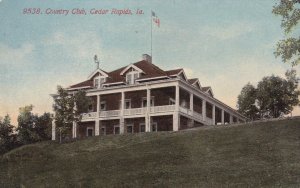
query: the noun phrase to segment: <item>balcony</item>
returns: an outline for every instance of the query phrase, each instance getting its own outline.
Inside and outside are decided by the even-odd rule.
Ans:
[[[97,112],[90,112],[88,113],[83,113],[82,116],[82,120],[95,119],[97,115]]]
[[[119,110],[112,110],[108,111],[100,111],[100,114],[99,114],[101,118],[116,117],[120,116],[120,112],[122,111]]]
[[[133,108],[131,109],[125,109],[124,112],[124,116],[128,116],[139,115],[144,115],[146,112],[147,108]]]
[[[171,112],[175,110],[175,105],[165,105],[163,106],[154,106],[150,107],[150,112],[151,114],[158,113]]]

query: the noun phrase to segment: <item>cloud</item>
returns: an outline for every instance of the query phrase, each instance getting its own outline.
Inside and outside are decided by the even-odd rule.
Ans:
[[[244,23],[240,22],[242,23],[233,23],[229,25],[207,26],[205,27],[200,29],[200,33],[216,38],[220,40],[226,40],[236,38],[240,36],[245,35],[249,33],[254,31],[255,27],[255,26],[249,23]]]
[[[31,58],[32,53],[35,49],[35,47],[33,44],[29,43],[25,43],[20,46],[21,47],[14,48],[1,43],[0,44],[0,65],[11,66],[23,66],[24,64],[25,63],[20,63],[27,59],[26,63],[30,63],[29,58]]]

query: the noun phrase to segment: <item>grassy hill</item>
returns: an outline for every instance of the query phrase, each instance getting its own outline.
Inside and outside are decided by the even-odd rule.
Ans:
[[[258,123],[250,125],[231,126],[206,129],[202,128],[191,131],[151,133],[111,136],[97,137],[71,143],[61,144],[46,142],[25,146],[11,151],[0,158],[0,187],[140,187],[145,184],[149,187],[261,187],[298,187],[300,183],[300,119],[293,119],[274,122]]]

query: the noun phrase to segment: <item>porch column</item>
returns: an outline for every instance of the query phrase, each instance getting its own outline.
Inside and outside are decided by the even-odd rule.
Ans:
[[[147,89],[147,104],[146,108],[145,121],[145,130],[146,132],[150,132],[150,126],[151,128],[150,123],[151,125],[150,118],[150,113],[151,97],[151,91],[148,87]]]
[[[100,114],[100,95],[97,95],[97,102],[96,113],[95,128],[95,136],[99,136],[100,131],[98,130],[100,130],[99,126],[100,128],[100,122],[99,118]]]
[[[179,97],[180,99],[179,87],[180,86],[176,85],[175,90],[175,111],[177,111],[178,113],[179,109],[179,101],[180,103]]]
[[[72,132],[72,137],[75,138],[77,137],[77,122],[73,121]]]
[[[100,115],[100,95],[97,95],[97,109],[96,107],[97,113],[96,117],[97,119]]]
[[[224,111],[225,110],[221,109],[221,124],[225,124],[224,121]]]
[[[52,140],[55,140],[56,138],[56,128],[55,119],[53,116],[52,123]]]
[[[206,121],[206,102],[203,98],[202,100],[202,111],[203,121]]]
[[[193,93],[190,93],[190,109],[193,114],[194,109],[193,111],[193,95],[194,97]]]
[[[178,131],[179,129],[179,113],[177,112],[176,111],[173,115],[173,131]]]
[[[120,134],[124,134],[125,130],[125,121],[123,117],[121,117],[120,120]]]
[[[125,122],[124,117],[125,99],[125,93],[123,92],[121,92],[121,102],[120,117],[120,134],[124,134],[125,129],[124,127],[125,125],[124,120]]]
[[[99,132],[100,122],[98,118],[95,120],[95,136],[99,136]]]
[[[215,125],[215,106],[216,105],[212,104],[212,124]]]
[[[233,117],[231,113],[230,116],[230,124],[233,124]]]

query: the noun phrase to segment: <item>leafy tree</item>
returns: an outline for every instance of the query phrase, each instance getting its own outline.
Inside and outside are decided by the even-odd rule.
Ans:
[[[11,120],[8,114],[3,118],[5,119],[0,118],[0,154],[2,154],[12,149],[16,146],[16,136],[13,131],[13,126],[10,122]]]
[[[73,121],[74,122],[79,122],[81,119],[81,114],[88,111],[88,107],[92,102],[90,98],[86,96],[86,92],[81,90],[75,93],[70,93],[66,90],[64,89],[60,86],[58,86],[57,89],[57,94],[54,98],[54,103],[53,108],[55,112],[55,118],[56,126],[61,132],[65,137],[71,129]]]
[[[258,84],[256,90],[253,85],[248,84],[242,89],[241,93],[238,97],[238,107],[240,112],[251,119],[259,118],[258,113],[262,117],[267,115],[268,116],[276,118],[290,113],[293,109],[294,106],[299,105],[299,99],[300,91],[296,88],[298,88],[298,79],[296,76],[296,70],[286,71],[286,79],[277,76],[271,75],[273,76],[264,77]]]
[[[30,106],[27,106],[19,108],[18,125],[17,132],[18,130],[18,137],[21,143],[24,144],[28,144],[33,142],[37,140],[38,139],[38,135],[34,132],[34,128],[36,120],[36,116],[32,113],[33,107],[33,105],[28,105]]]
[[[275,55],[276,57],[280,56],[282,59],[284,63],[289,62],[293,65],[296,65],[300,63],[300,37],[296,35],[292,36],[291,35],[293,34],[292,30],[296,27],[299,22],[300,18],[300,1],[298,0],[280,0],[280,2],[275,5],[272,12],[276,15],[280,16],[282,17],[281,26],[284,30],[286,35],[286,39],[280,40],[277,44],[277,50],[275,51]]]
[[[27,144],[39,141],[46,140],[50,139],[51,127],[51,120],[50,115],[49,113],[45,113],[41,116],[35,115],[32,113],[33,108],[33,104],[28,106],[22,107],[19,109],[20,113],[18,117],[18,127],[17,129],[18,133],[18,137],[21,143],[23,144]]]
[[[249,83],[243,87],[241,92],[239,96],[238,97],[238,111],[247,117],[253,120],[258,118],[259,116],[259,110],[256,103],[257,95],[257,91],[255,87]]]

